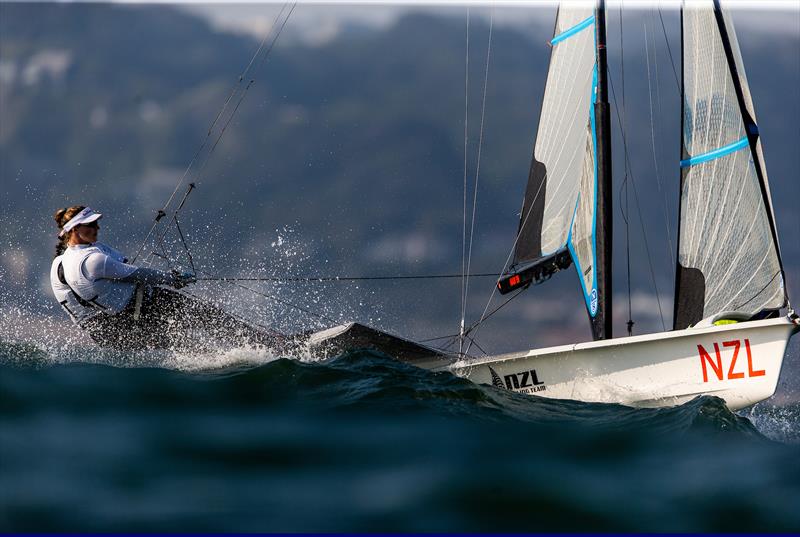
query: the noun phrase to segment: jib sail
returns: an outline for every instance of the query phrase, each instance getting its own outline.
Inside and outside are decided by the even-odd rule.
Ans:
[[[555,272],[575,263],[590,318],[598,314],[597,233],[597,202],[598,168],[595,108],[598,81],[596,27],[597,12],[592,6],[562,6],[558,9],[546,86],[512,262],[507,275],[497,283],[502,293],[545,280]]]

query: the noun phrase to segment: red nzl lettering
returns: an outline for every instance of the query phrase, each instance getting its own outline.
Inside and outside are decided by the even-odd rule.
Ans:
[[[763,376],[765,375],[765,370],[759,370],[755,371],[753,370],[752,357],[749,339],[744,339],[747,357],[748,365],[748,373],[750,377]]]
[[[737,359],[741,344],[739,340],[733,341],[727,341],[723,342],[723,347],[734,347],[733,354],[728,372],[727,379],[737,379],[744,378],[744,372],[735,373],[733,371],[736,364]]]
[[[706,365],[706,361],[711,366],[712,370],[716,373],[718,380],[723,380],[723,371],[719,346],[715,341],[714,346],[716,357],[716,363],[714,362],[709,354],[702,345],[697,345],[698,350],[702,366],[703,376],[704,382],[708,382],[708,374]]]
[[[717,379],[721,381],[725,379],[721,353],[719,344],[714,342],[714,357],[699,343],[697,347],[701,363],[704,383],[709,381],[708,367],[710,367]],[[745,378],[745,372],[735,372],[739,352],[741,348],[741,340],[734,340],[722,342],[723,348],[733,348],[730,364],[727,371],[727,380]],[[752,355],[749,339],[744,339],[744,345],[747,357],[747,376],[752,377],[765,376],[765,370],[754,370]]]

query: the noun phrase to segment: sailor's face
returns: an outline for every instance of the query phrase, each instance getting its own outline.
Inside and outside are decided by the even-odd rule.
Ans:
[[[74,228],[80,244],[90,244],[96,242],[99,229],[99,225],[96,221],[89,224],[85,224],[79,225]]]

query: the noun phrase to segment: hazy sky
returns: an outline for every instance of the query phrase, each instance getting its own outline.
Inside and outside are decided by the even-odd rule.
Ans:
[[[293,35],[310,43],[322,43],[334,37],[350,24],[378,27],[389,25],[399,16],[410,11],[421,11],[464,18],[468,7],[472,17],[488,17],[493,10],[495,24],[523,27],[530,26],[552,26],[557,2],[544,0],[536,2],[502,1],[491,3],[441,0],[437,2],[407,0],[403,2],[373,2],[345,3],[329,1],[317,2],[300,2],[292,16]],[[800,36],[800,1],[728,0],[722,3],[731,9],[737,26],[746,25],[748,30],[769,35],[777,33]],[[185,9],[207,17],[217,28],[263,36],[284,4],[280,2],[252,2],[229,4],[210,3],[183,3]],[[664,9],[675,9],[680,2],[668,0],[656,2],[626,0],[608,2],[609,10],[614,12],[621,5],[627,8],[640,10],[660,6]]]

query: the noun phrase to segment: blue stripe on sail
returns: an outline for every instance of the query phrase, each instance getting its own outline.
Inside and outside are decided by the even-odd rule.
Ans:
[[[597,150],[597,135],[595,119],[594,99],[597,93],[597,64],[594,65],[590,110],[590,126],[592,134],[592,150],[594,162],[594,184],[593,188],[594,208],[591,236],[592,246],[592,275],[591,288],[587,290],[584,280],[583,268],[574,246],[572,232],[580,198],[580,192],[577,200],[567,241],[567,245],[576,268],[588,311],[592,319],[596,316],[598,310],[597,269],[597,250],[596,239],[597,205],[598,169]]]
[[[566,39],[588,27],[594,23],[595,18],[594,14],[586,19],[556,36],[551,40],[550,44],[554,45]]]
[[[729,154],[749,146],[748,138],[744,137],[739,141],[726,145],[715,150],[680,161],[680,167],[686,167],[706,162]]]

